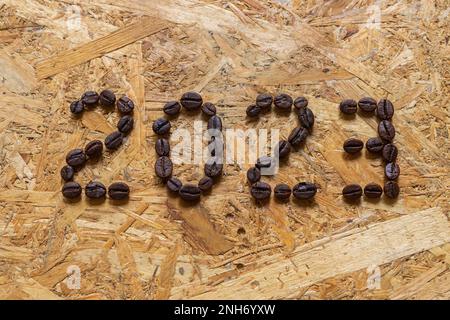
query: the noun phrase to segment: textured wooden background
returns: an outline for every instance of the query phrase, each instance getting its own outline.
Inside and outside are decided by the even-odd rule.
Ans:
[[[314,299],[411,298],[450,299],[449,152],[449,1],[292,0],[274,1],[102,0],[98,1],[0,0],[0,297],[4,299],[61,299],[274,298]],[[245,123],[245,109],[261,91],[286,92],[293,96],[306,95],[316,116],[316,126],[303,151],[291,155],[289,162],[269,183],[313,181],[321,187],[312,206],[272,203],[258,208],[249,197],[244,168],[226,165],[224,177],[212,194],[195,207],[185,207],[169,196],[153,172],[155,136],[151,130],[151,122],[162,115],[162,104],[188,90],[196,90],[216,104],[226,127],[279,128],[285,137],[296,124],[295,116],[265,115],[258,123]],[[60,193],[62,183],[59,174],[66,152],[95,138],[102,139],[114,129],[118,114],[101,110],[85,113],[81,119],[72,118],[67,105],[87,90],[106,88],[128,94],[137,103],[135,130],[118,153],[106,153],[101,162],[82,171],[77,179],[84,184],[94,178],[107,184],[117,180],[127,181],[133,189],[130,203],[118,207],[108,201],[95,205],[83,200],[75,204],[65,203]],[[361,202],[352,206],[343,202],[339,192],[346,183],[382,182],[382,161],[365,154],[348,162],[342,151],[342,142],[351,135],[365,140],[376,135],[376,119],[358,115],[351,121],[340,118],[337,105],[342,98],[358,99],[363,96],[388,97],[396,108],[394,120],[401,170],[399,201]],[[185,180],[197,181],[202,175],[201,168],[185,165],[174,169]],[[81,271],[81,289],[71,289],[65,281],[73,265]],[[191,127],[192,118],[181,116],[173,125]]]

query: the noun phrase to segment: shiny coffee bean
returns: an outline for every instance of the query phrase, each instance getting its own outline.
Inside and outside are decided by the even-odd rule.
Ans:
[[[388,144],[387,144],[383,147],[382,152],[383,159],[388,162],[395,162],[397,158],[398,154],[398,149],[394,144],[390,143]]]
[[[122,96],[117,102],[117,107],[119,111],[123,114],[128,114],[132,112],[134,108],[134,103],[130,98],[126,96]]]
[[[164,113],[170,116],[174,116],[180,113],[181,108],[181,104],[177,101],[169,101],[164,105],[163,110]]]
[[[255,183],[251,186],[251,195],[257,200],[264,200],[270,198],[271,192],[271,187],[269,184],[260,181]]]
[[[198,188],[203,192],[209,191],[212,187],[214,183],[213,179],[211,177],[205,176],[200,180],[198,184]]]
[[[74,149],[70,151],[69,152],[66,156],[66,160],[67,164],[73,167],[80,167],[84,165],[87,159],[86,160],[86,156],[82,149]]]
[[[273,159],[271,157],[267,156],[261,156],[261,157],[257,159],[257,161],[255,165],[258,169],[265,168],[269,168],[271,166]]]
[[[291,132],[288,138],[289,143],[293,146],[297,146],[296,147],[302,144],[306,139],[309,133],[307,129],[302,127],[295,127]]]
[[[387,120],[383,120],[379,123],[378,128],[378,133],[381,139],[385,140],[386,141],[391,141],[394,139],[395,135],[395,129],[391,122]]]
[[[61,168],[60,172],[61,178],[65,181],[70,181],[73,179],[75,172],[74,168],[69,165],[65,165],[65,166]]]
[[[259,181],[261,177],[261,174],[259,169],[255,167],[252,167],[247,170],[247,179],[251,185]]]
[[[79,100],[75,101],[73,101],[70,105],[70,109],[71,113],[76,114],[76,115],[80,114],[84,111],[84,107],[83,103]]]
[[[202,106],[203,102],[201,95],[196,92],[187,92],[182,95],[182,96],[180,100],[181,105],[185,108],[190,111],[197,110]]]
[[[364,188],[364,195],[368,198],[380,198],[383,192],[383,191],[382,187],[378,184],[374,183],[368,183]]]
[[[399,194],[400,190],[399,186],[398,186],[397,182],[393,181],[386,181],[384,185],[384,194],[389,198],[397,198]]]
[[[265,93],[260,93],[256,98],[256,105],[261,108],[264,109],[269,109],[271,106],[273,102],[273,97],[271,94]]]
[[[179,193],[180,198],[186,201],[197,201],[199,200],[201,195],[201,191],[199,187],[191,184],[185,184],[180,188]]]
[[[363,97],[365,98],[361,98],[358,102],[358,106],[362,111],[367,112],[367,113],[372,112],[376,109],[377,105],[377,104],[376,100],[370,97]]]
[[[167,121],[169,120],[163,118],[159,118],[153,122],[152,128],[155,133],[159,135],[163,135],[168,133],[170,131],[171,125],[170,121]]]
[[[90,158],[97,158],[101,156],[103,151],[103,143],[99,140],[94,140],[90,142],[85,146],[85,154]]]
[[[205,116],[209,116],[210,117],[215,115],[217,111],[215,106],[214,104],[210,102],[207,102],[203,104],[201,108],[202,112]]]
[[[207,127],[208,131],[210,129],[215,129],[221,131],[222,131],[222,121],[220,117],[216,115],[214,115],[208,120]]]
[[[354,200],[359,199],[362,195],[362,189],[360,185],[356,184],[349,184],[343,188],[342,193],[343,197],[348,200]]]
[[[310,199],[314,197],[317,191],[317,188],[315,184],[307,182],[300,182],[293,187],[293,194],[295,198],[302,200]]]
[[[298,117],[301,125],[305,128],[309,130],[311,130],[314,125],[315,119],[314,115],[310,108],[306,107],[305,107],[298,110]]]
[[[343,145],[343,149],[348,153],[352,154],[360,152],[364,146],[364,144],[361,140],[353,138],[350,138],[345,141]]]
[[[304,97],[303,96],[296,98],[294,101],[294,107],[298,110],[305,108],[308,106],[308,100]]]
[[[155,172],[157,176],[163,179],[169,178],[172,174],[173,169],[173,165],[171,160],[169,157],[165,156],[161,156],[156,160],[155,165]]]
[[[277,146],[278,148],[278,154],[279,158],[284,158],[288,156],[291,150],[291,146],[289,142],[284,140],[280,140]]]
[[[293,101],[292,97],[287,94],[282,93],[275,96],[274,101],[274,106],[280,110],[286,110],[286,111],[291,109],[293,102]]]
[[[247,107],[246,112],[247,116],[250,117],[255,118],[253,117],[258,117],[262,110],[262,108],[257,105],[251,105]]]
[[[393,105],[391,101],[387,99],[382,99],[378,102],[377,109],[377,115],[380,120],[389,120],[393,117],[394,113],[394,109]]]
[[[290,198],[292,192],[290,187],[286,184],[277,184],[274,189],[274,197],[280,200],[286,200]]]
[[[116,182],[111,184],[108,188],[108,194],[111,199],[116,200],[123,200],[128,198],[129,196],[130,190],[128,185],[122,182]]]
[[[62,193],[65,198],[71,199],[75,199],[81,196],[82,190],[81,185],[76,182],[71,181],[64,184],[62,188]]]
[[[211,177],[213,178],[221,175],[223,170],[223,164],[216,162],[218,161],[212,160],[211,159],[207,161],[204,166],[204,172],[206,176]]]
[[[105,197],[106,193],[106,188],[102,183],[94,181],[91,181],[86,185],[85,190],[85,194],[88,198],[95,199],[99,199]]]
[[[130,115],[125,115],[120,118],[117,124],[118,131],[119,131],[124,134],[128,134],[133,128],[134,124],[134,120],[132,116]]]
[[[374,138],[369,138],[366,143],[366,149],[370,152],[374,153],[378,153],[381,152],[384,146],[383,140],[377,137],[372,137]]]
[[[122,145],[123,141],[123,135],[122,133],[118,131],[114,131],[114,132],[108,135],[105,139],[104,143],[107,149],[111,150],[115,150],[119,148]]]
[[[116,101],[116,97],[114,93],[110,90],[106,89],[101,92],[99,96],[99,102],[101,106],[106,107],[112,107],[115,105]]]
[[[175,177],[172,177],[167,180],[166,185],[169,190],[169,191],[173,192],[178,193],[181,188],[183,184],[182,183],[179,179]]]
[[[170,152],[170,145],[168,140],[163,138],[160,138],[156,141],[155,146],[155,150],[159,157],[160,156],[169,156]]]
[[[82,95],[81,100],[84,106],[88,107],[92,107],[96,106],[99,100],[99,96],[97,92],[93,91],[87,91]]]
[[[353,114],[357,112],[357,103],[355,100],[351,99],[346,99],[341,102],[339,106],[341,112],[345,114]]]
[[[400,168],[398,164],[396,163],[390,162],[392,163],[387,163],[385,167],[385,175],[387,179],[391,180],[395,180],[399,177],[400,173]]]

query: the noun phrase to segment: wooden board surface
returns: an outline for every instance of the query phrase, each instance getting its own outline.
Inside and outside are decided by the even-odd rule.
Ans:
[[[104,0],[94,1],[2,0],[0,10],[0,299],[230,299],[237,298],[342,299],[450,299],[450,234],[449,213],[450,165],[449,122],[448,1],[396,1],[391,4],[375,1],[284,1]],[[274,178],[264,178],[272,184],[310,180],[320,187],[313,205],[271,203],[258,207],[249,196],[244,167],[226,165],[224,176],[211,194],[194,207],[185,207],[168,194],[153,172],[155,136],[151,129],[152,121],[162,115],[161,105],[189,90],[198,90],[206,100],[215,103],[226,128],[279,128],[284,138],[296,124],[295,117],[271,113],[252,123],[245,119],[245,110],[259,92],[286,92],[295,97],[305,95],[316,116],[316,126],[304,149],[292,155]],[[68,151],[93,139],[103,139],[115,126],[118,114],[98,109],[78,119],[71,116],[67,105],[87,90],[106,88],[128,95],[136,102],[135,128],[120,151],[106,154],[100,162],[84,169],[76,179],[83,184],[97,178],[106,184],[123,179],[133,188],[130,202],[119,206],[109,201],[97,205],[84,200],[69,204],[62,199],[59,172]],[[365,153],[349,161],[342,153],[342,141],[349,137],[369,138],[376,135],[377,119],[357,114],[353,120],[341,118],[336,105],[344,98],[358,99],[364,96],[388,97],[395,105],[394,123],[399,154],[401,195],[397,201],[364,201],[348,205],[339,194],[346,183],[383,182],[382,161]],[[203,173],[197,166],[185,165],[174,168],[185,181],[197,181]],[[173,124],[192,130],[192,118],[182,115]]]

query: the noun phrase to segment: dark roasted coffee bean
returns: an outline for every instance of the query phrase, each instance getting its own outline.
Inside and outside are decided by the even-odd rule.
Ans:
[[[210,129],[215,129],[221,131],[222,131],[222,121],[220,117],[216,115],[214,115],[208,120],[207,127],[208,131]]]
[[[82,190],[81,185],[76,182],[71,181],[64,184],[62,188],[62,193],[64,197],[70,199],[74,199],[80,197]]]
[[[382,99],[378,102],[377,109],[377,115],[380,120],[388,120],[392,118],[394,113],[394,109],[393,105],[391,101],[387,99]]]
[[[302,127],[295,127],[291,132],[288,138],[289,143],[293,146],[298,146],[302,144],[306,139],[308,135],[309,134],[307,129]]]
[[[129,196],[130,190],[128,185],[122,182],[116,182],[111,184],[108,188],[108,194],[111,199],[116,200],[123,200],[128,198]]]
[[[271,157],[267,156],[263,156],[259,158],[258,158],[256,163],[255,165],[258,169],[265,168],[269,168],[271,166],[273,159]]]
[[[351,99],[346,99],[341,102],[339,106],[341,112],[345,114],[353,114],[357,112],[357,103],[355,100]]]
[[[104,142],[107,149],[112,150],[118,149],[121,145],[123,142],[123,135],[122,133],[118,131],[115,131],[109,135],[105,138],[105,142]]]
[[[361,140],[353,138],[350,138],[345,141],[343,145],[343,149],[348,153],[354,154],[362,150],[364,144]]]
[[[207,102],[203,104],[201,108],[203,114],[210,117],[215,115],[217,111],[216,112],[216,108],[214,104],[210,102]]]
[[[106,193],[106,188],[102,183],[94,181],[90,181],[86,186],[85,189],[85,193],[88,198],[95,199],[99,199],[105,197]]]
[[[255,199],[260,200],[264,200],[269,198],[271,194],[271,186],[268,184],[260,181],[255,183],[251,186],[251,194]]]
[[[167,180],[166,185],[169,190],[169,191],[178,193],[181,187],[182,187],[182,183],[179,179],[175,177],[172,177]]]
[[[180,100],[181,105],[188,110],[196,110],[200,108],[203,102],[201,95],[196,92],[187,92],[182,95],[182,96]]]
[[[172,174],[173,169],[173,165],[171,160],[169,157],[165,156],[161,156],[156,160],[155,165],[155,172],[157,176],[163,179],[169,178]]]
[[[390,143],[384,146],[382,152],[383,159],[388,162],[395,162],[395,161],[397,158],[398,154],[398,150],[396,146],[394,144]]]
[[[293,187],[293,194],[295,198],[300,199],[309,199],[313,198],[317,191],[317,188],[315,184],[307,182],[300,182]]]
[[[273,98],[271,94],[265,93],[260,93],[256,98],[256,105],[261,108],[263,109],[267,109],[270,108],[273,102]]]
[[[311,130],[314,125],[315,119],[313,112],[309,108],[305,107],[298,110],[298,117],[301,124],[304,128]]]
[[[130,98],[126,96],[122,96],[117,102],[117,107],[120,112],[124,114],[128,114],[132,112],[134,108],[134,103]]]
[[[205,175],[209,177],[213,177],[213,178],[218,176],[221,175],[223,168],[223,164],[219,163],[213,158],[212,158],[206,162],[204,167],[204,171]]]
[[[277,146],[277,149],[279,158],[284,158],[289,155],[289,154],[291,150],[291,146],[289,142],[284,140],[280,140]]]
[[[290,198],[291,194],[291,188],[286,184],[277,184],[274,189],[274,197],[280,200],[285,200]]]
[[[380,198],[383,192],[383,191],[382,187],[378,184],[374,183],[368,183],[364,188],[364,195],[368,198]]]
[[[360,198],[362,195],[362,189],[360,185],[356,184],[352,184],[345,186],[342,191],[342,194],[344,198],[350,200],[354,200]]]
[[[100,105],[102,105],[104,107],[112,107],[115,105],[116,101],[116,97],[114,93],[110,90],[106,89],[108,90],[103,90],[100,94],[99,99]]]
[[[90,158],[97,158],[101,156],[103,151],[103,143],[99,140],[94,140],[90,142],[85,146],[85,154]]]
[[[294,107],[299,110],[308,106],[308,101],[305,97],[301,96],[294,100]]]
[[[164,113],[170,116],[173,116],[178,115],[181,109],[181,104],[177,101],[169,101],[164,105],[163,110]]]
[[[205,176],[199,181],[198,185],[199,189],[203,192],[209,191],[212,187],[214,183],[213,179],[211,177]]]
[[[250,117],[258,117],[262,110],[258,105],[251,105],[247,107],[246,112],[247,116]]]
[[[70,181],[73,179],[75,171],[73,167],[69,165],[65,165],[67,166],[62,167],[60,171],[61,178],[66,181]]]
[[[79,100],[75,101],[73,101],[70,105],[70,111],[74,114],[80,114],[84,111],[84,107],[83,103]]]
[[[385,176],[390,180],[394,180],[398,178],[400,174],[400,168],[398,164],[393,162],[389,162],[391,163],[387,163],[385,167]]]
[[[253,184],[259,181],[261,177],[261,174],[259,169],[255,167],[251,167],[247,172],[247,180],[251,183],[249,184]]]
[[[93,91],[87,91],[82,95],[81,100],[84,106],[89,107],[91,107],[96,106],[99,100],[99,96],[97,92]]]
[[[169,132],[171,127],[171,123],[166,119],[162,118],[159,118],[153,122],[152,128],[155,133],[159,135],[163,135]]]
[[[366,148],[369,152],[376,153],[380,153],[384,146],[383,140],[377,137],[372,137],[374,138],[369,138],[366,143]]]
[[[376,109],[377,105],[377,104],[376,100],[370,97],[363,97],[365,98],[361,98],[358,102],[358,105],[361,110],[368,113],[371,112],[372,112]]]
[[[185,184],[180,188],[179,193],[180,198],[187,201],[195,201],[199,200],[201,195],[201,191],[199,187],[191,184]]]
[[[384,185],[384,193],[387,197],[392,198],[397,198],[399,194],[400,190],[398,185],[397,182],[393,181],[386,181]]]
[[[86,156],[82,149],[73,149],[67,154],[66,159],[67,164],[73,167],[80,167],[85,164],[86,160]]]
[[[381,139],[385,140],[386,141],[391,141],[394,139],[395,135],[395,129],[391,122],[387,120],[384,120],[380,122],[378,126],[378,133]]]
[[[290,110],[292,106],[293,102],[293,101],[292,97],[286,94],[282,93],[275,96],[274,101],[274,103],[275,107],[281,110]]]
[[[156,152],[159,156],[169,156],[170,152],[170,145],[168,140],[163,138],[159,138],[156,142],[155,144],[155,148]]]
[[[120,132],[124,134],[127,134],[133,129],[134,123],[133,117],[130,115],[125,115],[120,118],[117,124],[117,127]]]

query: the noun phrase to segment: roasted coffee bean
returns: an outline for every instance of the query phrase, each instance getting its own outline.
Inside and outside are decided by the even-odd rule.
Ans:
[[[169,156],[170,152],[170,145],[168,140],[163,138],[159,138],[156,142],[155,145],[155,149],[158,156]]]
[[[253,184],[259,181],[261,177],[261,174],[259,169],[255,167],[252,167],[248,169],[247,174],[247,180],[251,183],[249,184]]]
[[[395,129],[391,122],[387,120],[383,120],[379,123],[378,128],[378,133],[381,139],[385,140],[386,141],[391,141],[394,139],[395,135]]]
[[[307,182],[300,182],[293,187],[293,194],[295,198],[303,200],[310,199],[314,197],[317,191],[317,188],[315,184]]]
[[[292,106],[293,102],[293,101],[292,97],[286,94],[282,93],[275,96],[274,101],[274,103],[275,107],[281,110],[290,110]]]
[[[370,97],[363,97],[365,98],[361,98],[358,102],[358,105],[361,110],[368,113],[371,112],[372,112],[376,109],[377,105],[377,104],[376,100]]]
[[[286,184],[277,184],[274,189],[274,197],[280,200],[285,200],[290,198],[291,194],[291,188]]]
[[[255,183],[251,186],[251,195],[257,200],[264,200],[269,198],[271,194],[271,187],[269,184],[260,181]]]
[[[263,156],[259,158],[258,158],[256,163],[255,165],[258,169],[265,168],[269,168],[271,166],[273,159],[271,157],[267,156]]]
[[[87,91],[82,95],[81,100],[84,106],[89,107],[91,107],[96,106],[99,100],[99,96],[97,92],[93,91]]]
[[[309,134],[307,129],[299,126],[299,127],[294,128],[291,132],[288,138],[289,143],[293,146],[297,146],[296,147],[302,144],[306,139],[308,135]]]
[[[104,107],[112,107],[115,105],[116,101],[116,97],[114,93],[110,90],[106,89],[101,92],[99,98],[100,105],[101,105]]]
[[[391,163],[387,163],[385,167],[385,176],[390,180],[394,180],[398,178],[400,174],[400,168],[398,164],[393,162],[389,162]]]
[[[163,135],[169,132],[171,127],[171,123],[166,119],[162,118],[158,118],[160,119],[155,120],[153,124],[152,128],[155,133],[159,135]]]
[[[67,154],[66,159],[67,164],[73,167],[80,167],[84,165],[86,161],[86,156],[82,149],[73,149]]]
[[[62,193],[64,197],[70,199],[74,199],[80,197],[82,190],[81,185],[76,182],[70,181],[72,182],[67,182],[63,185],[62,189]]]
[[[182,187],[182,183],[179,179],[175,177],[172,177],[168,179],[166,185],[169,190],[169,191],[178,193],[181,187]]]
[[[355,100],[351,99],[346,99],[341,102],[339,106],[341,112],[345,114],[353,114],[357,112],[357,103]]]
[[[311,130],[314,124],[315,120],[315,118],[313,112],[307,107],[305,107],[298,110],[298,117],[301,124],[304,128]]]
[[[359,153],[357,152],[361,151],[364,146],[364,144],[361,140],[353,138],[350,138],[345,141],[343,145],[343,149],[348,153],[354,154],[355,153]]]
[[[108,188],[108,194],[111,199],[116,200],[123,200],[128,198],[129,196],[130,190],[128,185],[122,182],[116,182],[111,184]]]
[[[215,115],[217,111],[215,106],[214,104],[210,102],[207,102],[203,104],[201,108],[203,114],[210,117]]]
[[[124,114],[128,114],[132,112],[134,108],[134,103],[131,99],[126,96],[122,96],[117,102],[117,107],[120,112]]]
[[[90,158],[97,158],[101,156],[103,151],[103,143],[99,140],[94,140],[90,142],[85,146],[85,154]]]
[[[383,159],[388,162],[395,162],[397,158],[398,154],[398,150],[396,146],[394,144],[390,143],[384,146],[382,152]]]
[[[394,113],[394,109],[393,105],[391,101],[387,99],[382,99],[378,102],[377,109],[377,115],[380,120],[388,120],[392,118]]]
[[[364,188],[364,195],[368,198],[380,198],[383,192],[383,191],[382,187],[378,184],[374,183],[368,183]]]
[[[125,115],[120,118],[117,124],[117,127],[120,132],[124,134],[128,134],[133,128],[134,124],[134,120],[132,116],[130,115]]]
[[[181,198],[186,201],[195,201],[199,200],[201,195],[201,191],[199,187],[191,184],[185,184],[180,188],[179,193],[180,198]]]
[[[83,103],[79,100],[75,100],[77,101],[73,101],[70,105],[70,111],[74,114],[80,114],[84,111],[84,107]]]
[[[377,137],[372,137],[374,138],[369,138],[366,143],[366,149],[370,152],[374,153],[378,153],[381,152],[384,146],[383,140]]]
[[[397,198],[399,194],[400,190],[398,185],[397,182],[393,181],[386,181],[384,185],[384,193],[387,197],[392,198]]]
[[[273,102],[273,98],[271,94],[265,93],[260,93],[256,98],[256,105],[261,108],[264,109],[269,109],[271,106]]]
[[[164,113],[170,116],[173,116],[178,115],[181,109],[181,104],[177,101],[169,101],[164,105],[163,110]]]
[[[220,117],[216,115],[214,115],[208,120],[207,127],[208,131],[210,129],[215,129],[221,131],[222,131],[222,121]]]
[[[75,171],[73,167],[69,165],[65,165],[67,166],[62,167],[60,171],[61,178],[65,181],[70,181],[73,179]]]
[[[291,146],[289,142],[285,140],[280,140],[277,146],[277,149],[279,158],[284,158],[289,155],[289,154],[291,150]]]
[[[200,180],[198,184],[198,188],[203,192],[209,191],[212,187],[214,183],[213,179],[211,177],[205,176]]]
[[[359,199],[362,195],[362,189],[360,185],[356,184],[351,184],[346,186],[345,186],[342,191],[342,194],[345,199],[352,200]]]
[[[294,100],[294,107],[298,110],[305,108],[308,106],[308,101],[305,97],[301,96]]]
[[[169,157],[165,156],[161,156],[156,160],[155,167],[155,172],[157,176],[163,179],[169,178],[172,174],[173,169],[173,165],[171,160]]]
[[[247,116],[250,117],[258,117],[262,110],[258,105],[251,105],[247,107],[246,112]]]
[[[91,181],[86,185],[85,190],[85,194],[88,198],[95,199],[99,199],[105,197],[106,193],[106,188],[102,183],[94,181]]]
[[[105,139],[104,143],[107,149],[112,150],[118,149],[121,145],[123,142],[123,135],[122,133],[118,131],[114,131],[114,132],[107,136]]]
[[[182,95],[182,96],[180,100],[181,105],[185,108],[190,111],[199,109],[201,106],[203,102],[201,95],[196,92],[187,92]]]
[[[218,176],[221,175],[223,168],[223,164],[219,163],[215,160],[208,160],[205,164],[204,168],[204,172],[206,176],[211,177],[213,178]]]

